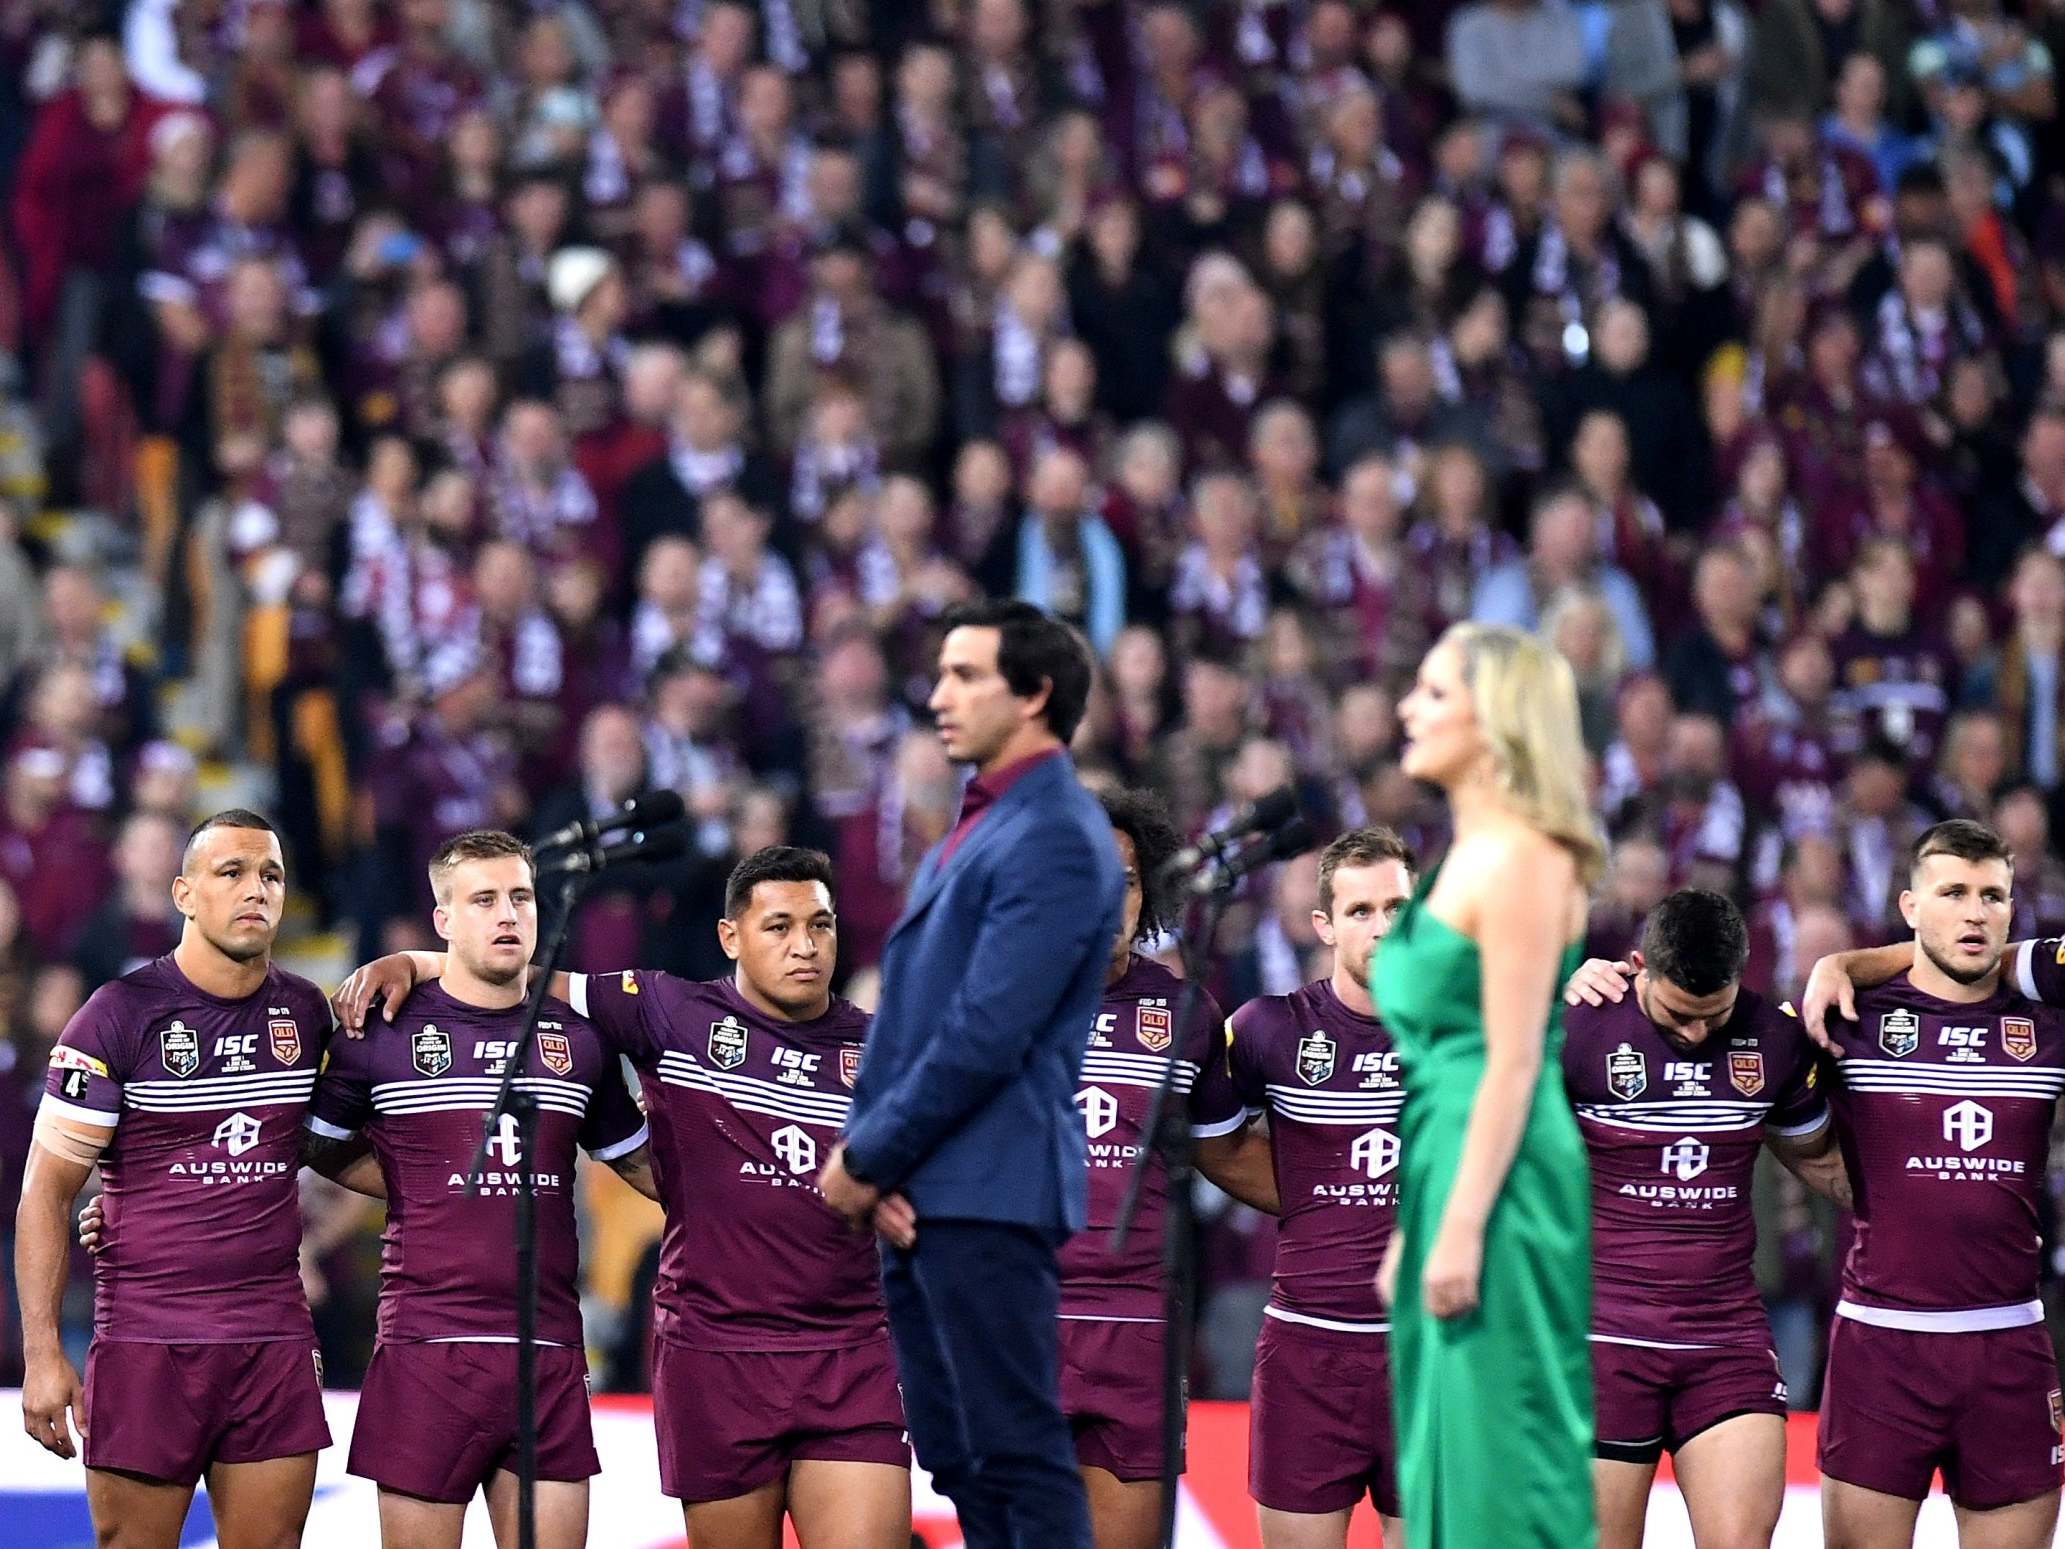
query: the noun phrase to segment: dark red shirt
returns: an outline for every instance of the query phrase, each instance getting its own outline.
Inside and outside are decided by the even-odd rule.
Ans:
[[[1031,769],[1043,761],[1058,756],[1063,750],[1057,746],[1006,765],[988,778],[979,777],[971,781],[964,792],[959,818],[944,843],[939,855],[938,866],[946,865],[979,818]]]

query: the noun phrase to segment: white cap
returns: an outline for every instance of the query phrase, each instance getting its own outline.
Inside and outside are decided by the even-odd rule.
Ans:
[[[569,313],[577,310],[593,291],[616,266],[616,260],[601,248],[582,246],[562,249],[553,255],[548,266],[547,288],[549,299],[556,312]]]

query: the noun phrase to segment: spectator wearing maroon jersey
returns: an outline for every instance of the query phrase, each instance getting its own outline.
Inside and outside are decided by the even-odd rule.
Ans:
[[[1799,957],[1799,940],[1812,911],[1827,908],[1842,918],[1847,902],[1844,858],[1831,836],[1823,833],[1808,833],[1788,842],[1779,868],[1776,891],[1758,902],[1748,916],[1749,952],[1743,983],[1763,994],[1785,996],[1796,992],[1798,986],[1791,976]]]
[[[1308,534],[1283,569],[1287,579],[1316,614],[1332,660],[1342,668],[1353,663],[1364,676],[1391,683],[1410,673],[1428,646],[1436,619],[1434,586],[1421,561],[1405,539],[1395,472],[1389,463],[1374,454],[1359,459],[1343,473],[1339,488],[1339,524]]]
[[[1198,538],[1178,556],[1169,596],[1172,638],[1179,656],[1201,648],[1221,653],[1238,653],[1259,639],[1267,622],[1269,592],[1259,541],[1260,514],[1254,486],[1237,473],[1207,473],[1193,482],[1190,502]]]
[[[1866,735],[1882,737],[1921,764],[1932,758],[1949,705],[1950,663],[1935,634],[1916,615],[1917,564],[1906,545],[1895,537],[1873,536],[1861,545],[1849,574],[1857,606],[1856,620],[1834,641],[1838,707],[1857,719]]]
[[[70,957],[88,993],[170,951],[178,943],[180,917],[172,901],[172,881],[178,870],[186,834],[176,822],[160,814],[141,812],[124,821],[112,853],[116,889],[83,924]]]
[[[0,877],[13,887],[20,904],[24,936],[38,957],[49,960],[63,957],[105,892],[112,872],[106,848],[82,812],[68,804],[65,791],[66,764],[63,755],[52,748],[28,747],[14,753],[7,763],[0,813]]]

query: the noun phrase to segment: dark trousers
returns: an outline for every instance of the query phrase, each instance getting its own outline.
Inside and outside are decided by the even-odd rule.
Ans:
[[[911,1437],[918,1460],[955,1506],[967,1549],[1092,1549],[1087,1504],[1058,1390],[1058,1278],[1055,1243],[1032,1228],[982,1221],[925,1219],[912,1251],[881,1247],[885,1296]]]

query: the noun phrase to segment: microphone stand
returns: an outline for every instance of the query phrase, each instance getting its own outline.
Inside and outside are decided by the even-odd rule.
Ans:
[[[478,1195],[491,1144],[505,1116],[513,1117],[517,1151],[517,1183],[515,1225],[518,1292],[516,1356],[517,1414],[517,1549],[536,1549],[537,1428],[535,1386],[538,1296],[534,1147],[539,1105],[534,1091],[518,1086],[517,1075],[529,1060],[537,1026],[569,934],[574,905],[587,879],[603,869],[603,847],[598,837],[581,851],[589,858],[589,871],[560,874],[556,916],[541,955],[532,961],[537,973],[530,987],[517,1048],[505,1066],[502,1085],[485,1121],[482,1138],[469,1171],[469,1194]]]
[[[1186,974],[1174,1019],[1174,1047],[1143,1123],[1144,1150],[1134,1169],[1109,1241],[1113,1253],[1122,1249],[1134,1220],[1149,1170],[1160,1162],[1167,1190],[1163,1237],[1164,1322],[1162,1393],[1162,1467],[1158,1545],[1174,1549],[1179,1484],[1186,1442],[1188,1369],[1192,1331],[1195,1271],[1193,1170],[1195,1145],[1187,1111],[1173,1099],[1177,1068],[1185,1050],[1197,1048],[1209,1059],[1211,1028],[1192,1028],[1204,1003],[1203,980],[1212,943],[1242,871],[1224,863],[1206,896],[1194,904],[1199,929],[1182,935],[1179,949]]]

